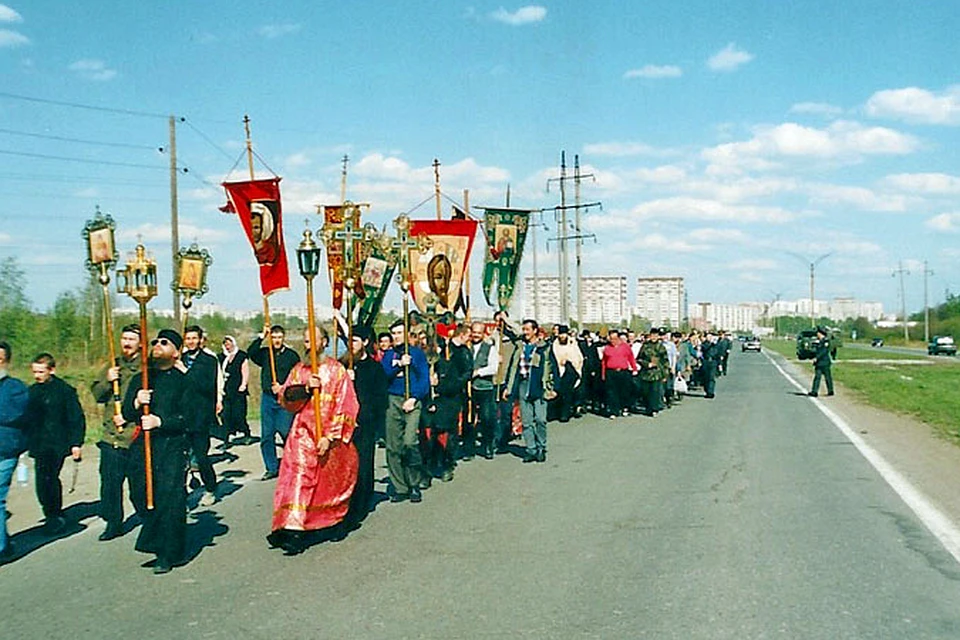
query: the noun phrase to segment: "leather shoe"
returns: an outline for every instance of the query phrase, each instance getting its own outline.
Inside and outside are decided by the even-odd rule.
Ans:
[[[422,502],[422,496],[421,492],[419,488],[414,487],[411,491],[410,496],[410,503],[418,503]]]
[[[266,471],[260,478],[261,481],[266,481],[274,479],[278,477],[278,472]]]
[[[524,463],[530,463],[537,462],[539,457],[535,454],[526,454],[522,461]]]
[[[119,537],[122,535],[122,530],[118,527],[108,527],[98,536],[98,541],[109,541]]]
[[[409,494],[394,493],[390,497],[390,503],[400,503],[405,501],[409,499]]]
[[[810,397],[818,397],[818,393],[812,391],[807,394]]]
[[[171,564],[165,561],[158,558],[155,563],[153,567],[153,573],[156,575],[160,575],[165,574],[171,572],[172,568]]]
[[[541,463],[546,462],[546,454],[545,450],[540,450],[537,456],[537,462]]]
[[[441,481],[444,482],[449,482],[453,480],[454,476],[453,472],[449,470],[445,470],[441,476]]]
[[[419,490],[426,490],[432,487],[432,478],[428,476],[422,479],[419,484]]]

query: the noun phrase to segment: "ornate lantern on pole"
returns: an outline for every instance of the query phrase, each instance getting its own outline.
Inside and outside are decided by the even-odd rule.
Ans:
[[[183,327],[187,327],[189,310],[192,306],[193,299],[202,297],[209,289],[206,281],[208,268],[214,262],[207,249],[201,249],[195,242],[187,249],[181,248],[174,258],[174,278],[170,287],[180,295],[183,312]]]
[[[109,289],[110,277],[110,270],[114,268],[119,258],[114,242],[115,222],[109,214],[104,215],[97,206],[94,218],[88,221],[83,229],[82,235],[87,245],[87,255],[85,266],[101,285],[103,294],[103,309],[110,366],[116,365],[116,358],[113,323]],[[114,415],[121,414],[121,403],[119,381],[115,379],[112,384],[113,392]]]
[[[296,251],[299,271],[306,282],[308,333],[310,340],[310,358],[311,374],[316,375],[318,371],[317,344],[316,335],[316,323],[314,307],[313,280],[319,274],[321,261],[321,249],[314,241],[310,230],[306,229],[303,234],[303,238]],[[315,388],[312,391],[312,398],[315,420],[316,439],[318,443],[322,433],[320,421],[319,398],[319,389]]]
[[[158,293],[157,265],[156,260],[146,254],[145,246],[138,244],[134,254],[127,260],[124,270],[117,272],[117,284],[119,292],[127,294],[138,303],[139,307],[141,345],[140,343],[142,389],[149,389],[148,380],[147,328],[146,304]],[[152,510],[154,506],[153,498],[152,461],[150,430],[143,430],[144,444],[147,508]],[[149,415],[150,409],[148,404],[143,404],[142,409],[143,415]]]

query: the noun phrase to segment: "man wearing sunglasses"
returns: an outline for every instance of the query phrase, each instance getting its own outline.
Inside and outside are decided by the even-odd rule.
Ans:
[[[136,550],[157,555],[152,568],[155,574],[166,574],[184,557],[186,534],[186,495],[185,432],[188,426],[188,406],[190,386],[185,374],[175,366],[179,359],[183,338],[173,329],[162,329],[151,343],[151,356],[148,373],[148,388],[143,390],[142,372],[134,375],[123,401],[123,419],[139,424],[131,449],[133,460],[130,487],[131,499],[142,520],[142,527],[135,546]],[[154,509],[146,509],[146,491],[144,439],[141,431],[151,431],[152,472]]]

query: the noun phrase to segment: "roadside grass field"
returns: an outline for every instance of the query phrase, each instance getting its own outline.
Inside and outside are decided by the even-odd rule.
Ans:
[[[834,381],[854,393],[859,400],[874,407],[915,418],[931,426],[942,437],[960,444],[960,393],[960,361],[954,358],[929,358],[923,355],[895,354],[867,348],[841,347],[832,368]],[[773,339],[764,342],[763,346],[812,371],[812,361],[797,361],[795,353],[795,344],[791,341]]]

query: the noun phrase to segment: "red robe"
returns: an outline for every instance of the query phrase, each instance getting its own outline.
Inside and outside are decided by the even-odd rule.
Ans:
[[[300,362],[290,373],[279,395],[284,409],[297,412],[284,448],[274,499],[272,530],[284,529],[303,531],[323,529],[339,523],[346,515],[358,472],[358,454],[351,442],[359,406],[353,384],[342,364],[331,358],[323,358],[317,368],[321,380],[320,399],[321,435],[332,439],[332,444],[323,458],[317,455],[317,436],[312,399],[290,402],[284,399],[287,387],[307,384],[310,374],[310,365]]]

